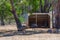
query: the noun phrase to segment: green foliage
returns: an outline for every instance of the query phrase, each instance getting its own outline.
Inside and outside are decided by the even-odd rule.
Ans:
[[[47,11],[49,9],[47,6],[46,9],[44,9],[45,3],[46,0],[41,0],[41,3],[40,3],[40,0],[14,0],[14,6],[16,10],[16,13],[17,13],[18,17],[20,17],[20,14],[22,14],[22,10],[28,11],[27,12],[30,12],[30,13],[38,11],[41,9],[41,5],[43,10],[46,10]],[[10,0],[0,0],[0,15],[3,15],[5,19],[9,17],[10,18],[13,17],[12,13],[11,13],[11,10],[12,8],[11,8]],[[48,1],[49,3],[51,3],[51,0]],[[50,7],[50,11],[52,7]],[[21,16],[22,21],[23,20]],[[24,6],[25,8],[23,8]],[[40,5],[40,4],[42,4]],[[1,13],[3,13],[1,14]],[[2,12],[3,11],[3,12]]]

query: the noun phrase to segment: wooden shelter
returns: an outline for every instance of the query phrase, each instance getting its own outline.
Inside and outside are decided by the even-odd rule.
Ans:
[[[29,28],[53,28],[49,25],[51,25],[51,23],[50,19],[51,21],[50,16],[48,13],[34,13],[31,15],[29,15],[28,20],[28,24]]]

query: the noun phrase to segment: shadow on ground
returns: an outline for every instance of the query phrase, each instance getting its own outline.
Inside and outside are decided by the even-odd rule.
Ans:
[[[52,33],[50,30],[46,31],[41,30],[39,31],[18,31],[20,32],[16,31],[12,31],[0,32],[0,37],[6,37],[18,35],[24,35],[22,36],[28,35],[39,34],[49,33],[52,34],[50,33],[55,34],[59,34],[55,32]]]
[[[16,31],[8,31],[4,32],[0,32],[0,37],[5,37],[17,35],[27,35],[38,34],[43,33],[41,31],[37,32],[38,31],[18,31],[20,32]]]

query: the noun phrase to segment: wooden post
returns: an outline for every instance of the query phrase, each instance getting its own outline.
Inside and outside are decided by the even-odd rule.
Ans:
[[[50,29],[54,28],[53,27],[52,25],[53,25],[52,21],[52,19],[53,21],[52,16],[53,18],[52,13],[48,13],[48,14],[50,17]]]

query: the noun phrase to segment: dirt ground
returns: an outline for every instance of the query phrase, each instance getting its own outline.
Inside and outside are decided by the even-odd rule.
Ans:
[[[60,34],[56,33],[47,33],[47,30],[49,29],[43,29],[39,28],[35,29],[26,29],[25,31],[21,32],[16,31],[17,30],[17,27],[14,25],[8,25],[6,26],[0,26],[0,40],[60,40]],[[10,31],[12,30],[16,30],[14,31]]]
[[[45,33],[43,34],[39,34],[27,35],[20,35],[10,36],[4,37],[0,37],[0,40],[60,40],[60,34],[49,34]]]
[[[0,26],[0,31],[6,31],[13,30],[17,30],[17,29],[16,25],[7,25],[3,26]]]

